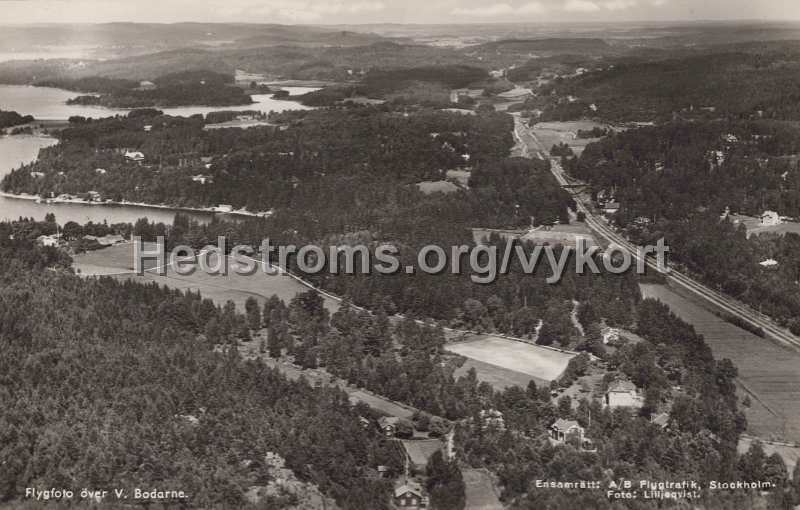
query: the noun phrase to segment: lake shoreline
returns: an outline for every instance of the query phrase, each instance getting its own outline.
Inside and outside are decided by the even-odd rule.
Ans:
[[[181,206],[173,206],[165,204],[152,204],[141,202],[115,201],[93,202],[75,198],[73,199],[46,199],[38,195],[33,195],[24,193],[16,194],[4,191],[0,191],[0,197],[21,200],[33,201],[50,205],[63,204],[71,204],[97,206],[126,207],[137,207],[141,208],[180,211],[195,213],[201,213],[222,214],[238,216],[267,218],[272,215],[274,211],[256,212],[252,212],[241,209],[237,210],[220,210],[219,206],[215,207],[197,208]]]

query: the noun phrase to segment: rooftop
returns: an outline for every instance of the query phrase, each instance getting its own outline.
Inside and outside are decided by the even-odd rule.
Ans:
[[[626,392],[636,391],[636,386],[631,382],[627,380],[618,380],[611,383],[608,388],[607,393],[616,392]]]

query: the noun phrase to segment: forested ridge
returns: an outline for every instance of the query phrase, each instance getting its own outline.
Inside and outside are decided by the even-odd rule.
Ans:
[[[610,59],[603,69],[573,77],[551,81],[539,88],[538,92],[542,99],[553,93],[560,100],[543,102],[543,120],[564,120],[585,117],[597,117],[610,122],[668,120],[675,115],[690,117],[703,116],[714,118],[737,119],[747,118],[796,119],[800,112],[797,107],[800,89],[796,79],[800,62],[797,44],[791,41],[786,47],[767,47],[760,52],[724,47],[699,54],[687,55],[684,49],[675,51],[672,58],[639,58],[634,55],[622,57],[616,61]],[[568,96],[576,97],[578,101],[565,101]]]

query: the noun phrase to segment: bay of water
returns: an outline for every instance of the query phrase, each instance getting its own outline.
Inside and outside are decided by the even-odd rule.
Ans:
[[[55,88],[8,85],[0,85],[0,110],[16,111],[22,115],[31,115],[38,120],[65,120],[72,116],[79,116],[96,118],[127,114],[130,109],[113,109],[95,106],[75,105],[67,105],[66,101],[82,94]],[[272,111],[279,112],[287,110],[306,110],[311,108],[297,102],[272,99],[271,94],[257,94],[251,96],[255,104],[221,107],[193,106],[188,107],[158,108],[166,114],[176,116],[190,116],[196,114],[204,115],[216,111],[235,111],[254,110],[266,113]],[[292,95],[298,95],[318,89],[307,87],[281,87]]]

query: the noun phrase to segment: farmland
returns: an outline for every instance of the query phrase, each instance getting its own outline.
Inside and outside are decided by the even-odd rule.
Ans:
[[[462,474],[464,478],[466,489],[466,501],[465,510],[501,510],[503,507],[499,500],[493,481],[492,476],[487,470],[479,469],[462,469]]]
[[[786,444],[766,442],[768,443],[762,443],[762,445],[766,455],[770,456],[777,452],[782,457],[787,466],[788,472],[792,473],[796,465],[800,459],[800,446],[793,446]],[[752,443],[754,439],[745,437],[740,439],[737,447],[738,453],[743,453],[747,451]]]
[[[578,139],[577,134],[578,130],[583,130],[587,131],[596,127],[605,128],[608,126],[594,122],[588,121],[569,121],[567,122],[543,122],[535,124],[532,129],[533,134],[538,138],[544,148],[548,151],[554,145],[561,143],[566,143],[572,148],[574,153],[579,157],[586,145],[598,139]]]
[[[423,182],[417,183],[417,186],[420,191],[426,194],[438,192],[448,193],[457,191],[459,189],[457,185],[449,181],[425,181]]]
[[[444,442],[438,439],[431,439],[429,440],[405,440],[401,442],[408,458],[412,466],[416,466],[420,469],[427,465],[430,458],[436,451],[440,451],[446,455],[446,448]]]
[[[230,299],[243,311],[245,301],[252,296],[262,303],[274,294],[288,303],[297,293],[307,291],[308,287],[288,275],[267,275],[260,271],[248,276],[236,274],[233,270],[236,263],[229,259],[231,269],[227,275],[209,275],[199,269],[190,275],[177,275],[172,267],[167,267],[167,274],[161,275],[155,273],[155,261],[147,261],[144,265],[147,270],[144,275],[138,276],[133,274],[134,262],[133,244],[126,243],[100,250],[79,254],[74,257],[73,267],[83,275],[110,275],[120,278],[129,278],[141,282],[153,282],[176,289],[198,291],[205,297],[221,305]],[[325,306],[331,311],[338,309],[338,301],[323,295]],[[145,250],[154,250],[154,245],[145,243]],[[210,256],[212,268],[216,263],[215,256]]]
[[[474,368],[478,376],[479,380],[489,383],[497,390],[501,390],[511,386],[518,386],[525,387],[530,381],[534,381],[538,385],[547,385],[549,381],[518,371],[512,370],[473,359],[467,358],[464,364],[455,371],[454,376],[459,377],[465,375],[470,368]]]
[[[478,362],[470,365],[476,369],[479,379],[495,384],[500,380],[513,381],[513,376],[510,372],[520,373],[539,382],[548,382],[558,378],[573,355],[534,345],[495,336],[481,335],[466,341],[447,344],[444,349],[465,357]],[[520,382],[525,377],[519,376]]]
[[[695,327],[712,349],[715,359],[730,358],[738,368],[740,392],[749,394],[752,404],[746,411],[749,435],[800,442],[800,354],[786,349],[726,322],[675,289],[661,285],[642,285],[643,296],[657,299],[668,305],[675,314]]]
[[[567,224],[560,224],[533,230],[522,236],[521,238],[524,242],[530,240],[540,245],[546,244],[555,245],[570,246],[575,247],[579,238],[584,239],[585,247],[600,246],[591,231],[587,226],[581,223]]]

